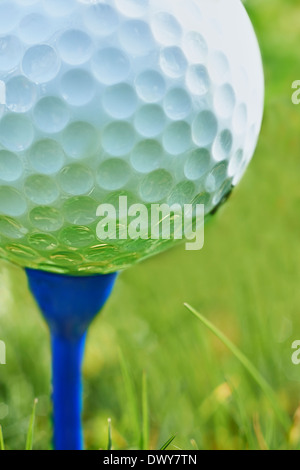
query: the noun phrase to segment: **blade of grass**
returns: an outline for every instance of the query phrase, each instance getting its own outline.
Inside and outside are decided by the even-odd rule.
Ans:
[[[269,447],[262,432],[258,413],[254,413],[256,414],[253,417],[253,426],[257,440],[260,450],[267,451],[265,450],[269,450]]]
[[[294,414],[293,419],[293,424],[290,430],[289,436],[288,437],[288,441],[291,448],[292,449],[299,449],[300,443],[300,406],[299,406]]]
[[[177,436],[173,436],[169,438],[166,442],[159,450],[162,451],[166,450],[174,440],[176,437]]]
[[[264,393],[268,399],[279,421],[287,433],[291,427],[291,422],[290,418],[287,413],[284,412],[278,403],[277,398],[275,394],[269,384],[250,361],[228,338],[216,327],[208,320],[187,303],[184,303],[185,307],[207,327],[212,333],[216,335],[219,340],[225,345],[244,367],[256,382]]]
[[[145,372],[143,373],[142,382],[142,427],[141,446],[141,450],[148,450],[149,442],[149,417],[148,400],[147,381],[147,377]]]
[[[36,407],[38,400],[36,399],[35,398],[33,408],[30,420],[28,432],[26,442],[26,446],[25,450],[32,450],[33,446],[33,439],[34,427],[35,417]]]
[[[140,438],[140,424],[139,409],[139,405],[136,392],[134,386],[133,380],[130,374],[123,354],[119,348],[119,355],[121,370],[123,378],[124,388],[126,400],[126,407],[128,411],[128,415],[136,443],[138,443]]]
[[[111,419],[108,419],[108,443],[107,450],[110,451],[112,450],[112,434]]]
[[[0,450],[5,450],[4,441],[3,436],[2,427],[0,424]]]
[[[197,442],[196,443],[195,439],[191,439],[191,441],[190,441],[194,449],[198,451],[199,449]]]
[[[245,438],[250,450],[256,450],[257,447],[256,442],[252,428],[246,412],[244,404],[237,385],[233,383],[233,381],[227,376],[226,380],[231,390],[233,399],[240,417],[240,422],[239,427],[242,434],[244,434]]]

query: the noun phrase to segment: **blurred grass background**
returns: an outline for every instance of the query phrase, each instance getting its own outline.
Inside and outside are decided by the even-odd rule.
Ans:
[[[172,435],[176,434],[174,445],[184,449],[284,449],[300,447],[299,401],[300,397],[300,368],[291,363],[291,343],[300,338],[300,292],[299,285],[300,263],[300,183],[300,108],[291,103],[291,83],[300,77],[300,9],[298,0],[248,0],[244,3],[254,23],[261,46],[265,68],[266,86],[266,106],[262,133],[254,159],[244,178],[230,200],[207,226],[205,248],[199,252],[186,252],[182,246],[145,262],[121,274],[111,299],[90,330],[84,367],[84,426],[87,449],[107,448],[108,417],[112,419],[113,446],[117,449],[137,448],[140,442],[142,398],[142,375],[146,372],[149,404],[150,448],[158,448]],[[34,449],[49,449],[51,444],[50,359],[48,331],[27,289],[25,276],[22,270],[5,262],[0,263],[0,339],[6,342],[8,364],[0,366],[0,420],[7,449],[25,448],[26,435],[34,398],[38,397]],[[237,360],[203,325],[184,308],[183,302],[188,302],[217,326],[243,351],[273,388],[282,409],[291,416],[292,432],[286,433],[274,414],[267,398]]]

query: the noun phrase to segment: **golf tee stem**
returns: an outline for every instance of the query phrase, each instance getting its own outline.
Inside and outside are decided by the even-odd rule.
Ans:
[[[86,334],[76,340],[72,340],[51,334],[52,356],[52,391],[54,430],[54,444],[55,450],[83,450],[83,440],[81,420],[82,406],[82,364],[84,353]]]

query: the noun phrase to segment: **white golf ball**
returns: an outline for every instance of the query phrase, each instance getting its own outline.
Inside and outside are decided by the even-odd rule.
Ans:
[[[97,235],[97,209],[100,204],[116,202],[119,196],[127,196],[130,203],[144,203],[149,207],[155,203],[180,204],[204,203],[206,215],[211,212],[240,180],[254,152],[262,122],[264,91],[263,69],[258,45],[252,25],[240,0],[1,0],[0,9],[0,256],[23,266],[64,273],[87,274],[112,272],[126,267],[173,244],[173,240],[100,240]]]

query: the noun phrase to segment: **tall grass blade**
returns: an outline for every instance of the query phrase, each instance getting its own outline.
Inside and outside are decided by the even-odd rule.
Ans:
[[[125,359],[121,350],[119,350],[119,354],[121,370],[123,378],[124,388],[126,400],[127,415],[130,417],[130,424],[132,425],[132,429],[136,443],[138,443],[140,438],[140,425],[139,404],[134,386],[133,380],[129,372]]]
[[[250,361],[223,333],[208,320],[187,303],[184,303],[185,307],[205,325],[212,333],[216,335],[231,352],[238,360],[244,367],[256,382],[264,393],[268,399],[279,421],[287,433],[291,427],[291,422],[290,418],[287,413],[284,412],[278,403],[277,398],[275,394],[269,384]]]
[[[0,424],[0,450],[5,450],[3,435],[2,428]]]
[[[233,383],[230,378],[226,377],[226,380],[230,388],[232,393],[232,397],[237,407],[238,413],[239,413],[240,421],[239,425],[240,431],[244,435],[249,448],[249,450],[257,450],[257,442],[254,436],[253,427],[252,429],[251,423],[248,417],[243,400],[243,399],[240,395],[239,390],[237,385]]]
[[[254,417],[253,415],[253,425],[255,433],[260,450],[267,451],[265,450],[270,450],[262,431],[260,424],[259,417],[258,413],[255,413]]]
[[[36,407],[38,400],[36,399],[35,398],[33,408],[30,420],[28,432],[26,441],[26,445],[25,450],[32,450],[33,448],[33,441],[34,427],[35,419]]]
[[[166,450],[169,447],[176,437],[177,436],[173,436],[169,438],[166,442],[159,450],[162,451]]]
[[[112,450],[112,434],[111,419],[108,419],[108,443],[107,450],[110,451]]]
[[[146,373],[144,371],[142,379],[142,427],[141,446],[141,450],[149,450],[149,415],[148,400],[147,379]]]

